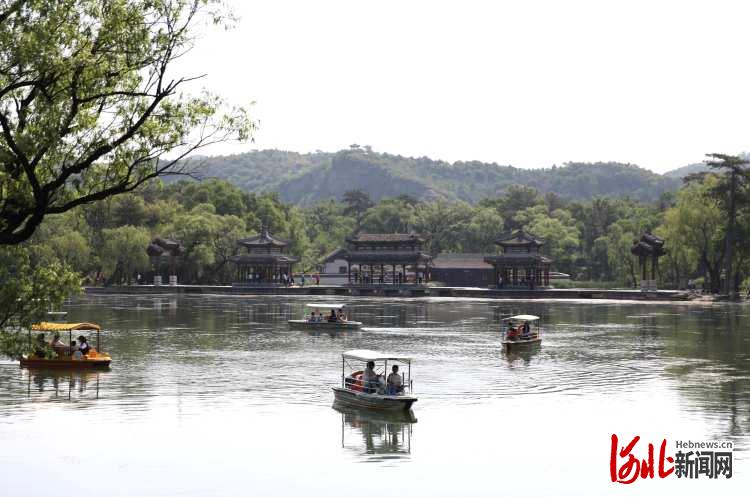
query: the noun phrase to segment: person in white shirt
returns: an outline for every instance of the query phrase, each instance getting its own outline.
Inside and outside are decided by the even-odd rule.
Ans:
[[[379,375],[374,371],[375,363],[372,361],[368,361],[362,378],[363,382],[363,392],[368,393],[375,393],[380,385],[379,380]]]
[[[398,374],[399,368],[397,365],[393,365],[392,372],[388,375],[387,380],[387,391],[388,395],[397,395],[403,391],[404,389],[401,375]]]
[[[76,341],[71,341],[71,347],[70,345],[71,355],[74,360],[80,360],[84,357],[81,351],[79,346],[76,343]]]

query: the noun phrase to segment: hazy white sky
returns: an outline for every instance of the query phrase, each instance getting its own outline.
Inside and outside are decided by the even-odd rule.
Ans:
[[[234,103],[256,102],[251,112],[261,125],[254,144],[223,146],[209,150],[211,154],[239,152],[259,147],[301,151],[335,151],[354,143],[370,145],[377,151],[448,160],[479,160],[523,167],[540,167],[572,161],[627,161],[661,172],[701,160],[706,152],[737,153],[750,148],[750,65],[749,1],[533,1],[357,1],[227,0],[241,18],[234,31],[210,31],[183,63],[193,72],[209,74],[202,84]]]

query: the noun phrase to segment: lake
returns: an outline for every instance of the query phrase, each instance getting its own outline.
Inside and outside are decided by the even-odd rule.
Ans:
[[[747,305],[443,299],[347,299],[350,318],[364,322],[363,330],[328,334],[289,330],[285,320],[302,316],[306,300],[290,297],[88,296],[65,305],[69,321],[93,321],[103,325],[103,349],[114,356],[110,372],[30,372],[9,361],[0,362],[0,494],[12,496],[281,496],[596,495],[745,495],[750,487],[747,449],[750,432],[750,309]],[[341,383],[341,351],[357,348],[396,350],[412,354],[416,421],[334,409],[331,387]],[[643,459],[650,441],[657,446],[666,438],[673,456],[677,440],[734,442],[732,479],[647,479],[624,485],[611,482],[609,469],[611,434],[618,434],[622,446],[640,434],[634,454]],[[508,355],[501,350],[498,323],[503,316],[519,313],[541,315],[544,341],[539,351]]]

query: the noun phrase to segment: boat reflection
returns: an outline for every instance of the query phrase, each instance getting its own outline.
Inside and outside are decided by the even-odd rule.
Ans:
[[[534,357],[539,354],[541,348],[537,347],[536,348],[513,350],[504,352],[504,356],[510,368],[517,366],[528,366]]]
[[[48,401],[98,399],[100,390],[100,371],[65,370],[53,369],[39,369],[35,368],[26,370],[27,376],[27,396],[33,401]]]
[[[412,425],[417,422],[413,411],[377,412],[349,407],[334,403],[332,408],[341,414],[341,447],[363,455],[371,456],[366,459],[373,462],[408,457],[411,451],[411,445]],[[363,441],[356,442],[358,434]]]

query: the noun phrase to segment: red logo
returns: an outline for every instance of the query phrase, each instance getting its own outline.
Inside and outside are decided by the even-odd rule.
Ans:
[[[653,479],[655,474],[654,445],[649,442],[647,458],[640,459],[632,453],[641,436],[636,436],[625,446],[618,451],[618,436],[614,433],[611,438],[610,469],[611,481],[623,484],[631,484],[639,478],[645,479],[649,478]],[[660,445],[658,464],[658,478],[665,478],[674,472],[674,458],[666,455],[666,438]],[[618,455],[621,460],[618,467]],[[669,463],[668,469],[665,463]]]

